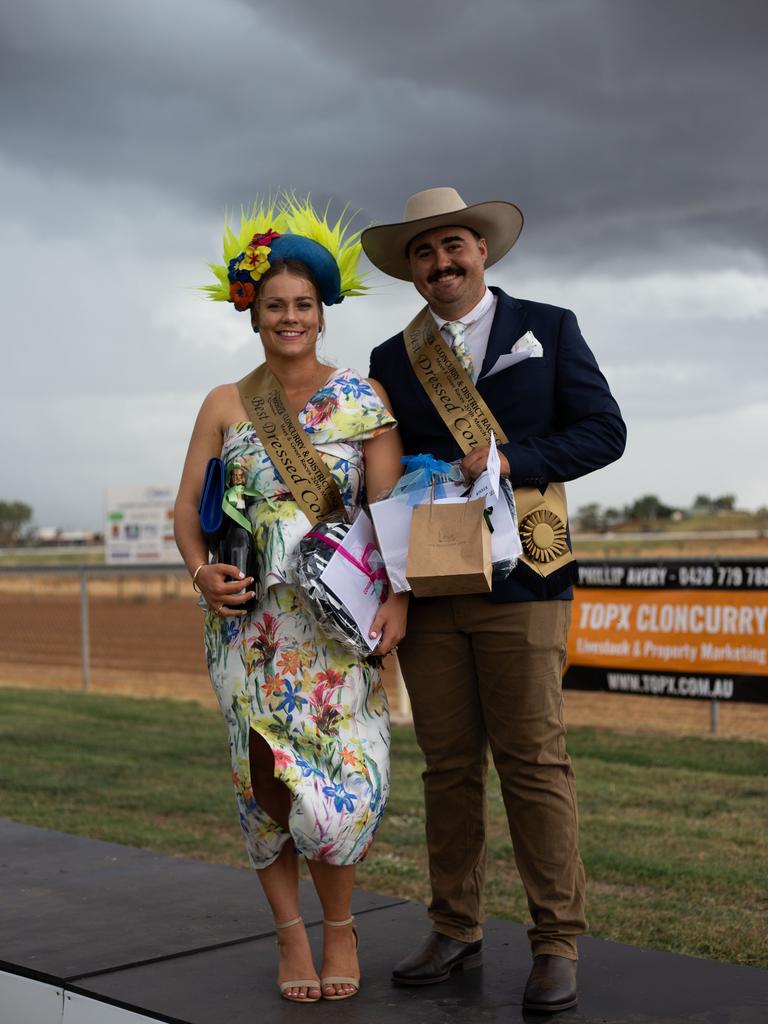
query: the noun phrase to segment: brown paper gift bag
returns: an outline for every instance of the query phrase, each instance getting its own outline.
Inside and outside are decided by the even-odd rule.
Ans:
[[[485,501],[481,499],[446,504],[430,502],[414,507],[409,539],[406,575],[415,597],[446,596],[489,592],[491,588],[491,535],[484,515]]]

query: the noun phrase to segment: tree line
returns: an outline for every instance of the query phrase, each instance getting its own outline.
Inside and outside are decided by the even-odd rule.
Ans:
[[[12,546],[19,543],[24,537],[25,529],[31,521],[33,513],[31,506],[19,501],[0,501],[0,546]]]
[[[648,494],[621,508],[613,507],[604,507],[597,503],[591,503],[578,508],[575,517],[581,530],[588,532],[598,532],[613,529],[624,524],[651,526],[665,521],[722,514],[736,511],[736,495],[730,494],[713,497],[703,494],[697,495],[690,507],[685,509],[664,503],[656,495]],[[23,543],[28,537],[34,509],[22,501],[0,501],[0,546],[12,546]],[[755,515],[768,515],[768,509],[760,508]]]
[[[697,495],[691,506],[686,508],[666,504],[657,495],[647,494],[622,507],[604,507],[597,503],[591,503],[578,508],[575,517],[581,529],[588,532],[609,530],[627,524],[642,526],[651,526],[668,521],[679,521],[684,519],[719,515],[737,512],[735,495],[727,494],[715,497],[703,494]],[[760,508],[755,515],[764,516],[768,509]]]

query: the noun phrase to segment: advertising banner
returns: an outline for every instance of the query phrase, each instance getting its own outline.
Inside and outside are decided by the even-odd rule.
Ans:
[[[176,489],[169,487],[153,487],[108,488],[105,493],[105,559],[107,564],[178,564],[182,561],[175,544],[173,534],[173,512]]]
[[[757,702],[768,701],[768,562],[747,560],[692,560],[630,561],[579,561],[579,581],[574,593],[573,619],[569,637],[565,684],[568,688],[673,697]]]

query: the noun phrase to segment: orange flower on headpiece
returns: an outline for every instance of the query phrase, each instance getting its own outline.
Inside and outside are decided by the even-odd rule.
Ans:
[[[238,311],[244,311],[250,307],[255,297],[255,288],[253,284],[249,282],[234,281],[230,283],[230,301],[232,301]]]

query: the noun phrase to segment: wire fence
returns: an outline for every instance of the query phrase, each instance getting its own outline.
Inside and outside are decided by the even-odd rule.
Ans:
[[[183,566],[107,566],[100,564],[51,565],[28,562],[23,567],[0,565],[0,686],[49,687],[149,697],[170,697],[194,701],[213,707],[215,700],[207,673],[203,643],[203,615]],[[768,704],[733,704],[713,710],[705,701],[680,701],[668,698],[582,692],[566,689],[567,724],[653,730],[703,735],[716,730],[720,736],[768,739]],[[384,659],[384,681],[394,721],[410,722],[410,707],[396,657]]]
[[[203,643],[203,612],[191,590],[187,570],[171,566],[34,565],[0,567],[0,685],[41,686],[195,700],[212,706],[215,702],[207,672]],[[410,709],[395,659],[387,659],[383,676],[394,719],[408,719]]]

